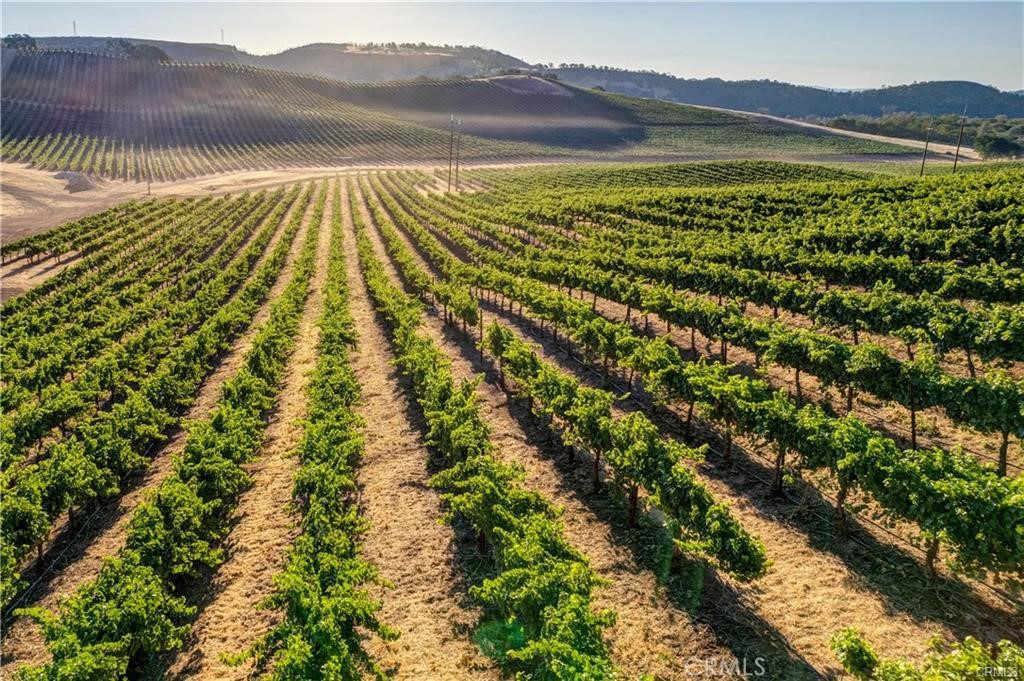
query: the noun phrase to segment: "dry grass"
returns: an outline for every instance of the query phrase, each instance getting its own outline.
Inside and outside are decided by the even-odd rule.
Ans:
[[[293,453],[302,436],[300,421],[306,414],[308,376],[316,364],[317,323],[322,315],[329,249],[329,211],[325,211],[321,224],[310,224],[311,202],[302,228],[295,240],[301,245],[308,230],[316,230],[318,235],[316,266],[311,282],[310,292],[298,326],[296,346],[287,366],[276,406],[270,417],[263,444],[254,462],[245,466],[252,479],[252,486],[242,494],[234,515],[232,527],[224,546],[227,558],[215,571],[201,596],[201,610],[184,648],[170,665],[167,677],[173,679],[245,679],[249,673],[248,668],[226,666],[221,655],[244,651],[277,622],[277,612],[258,609],[258,604],[273,591],[273,577],[284,567],[288,549],[298,532],[290,508],[292,483],[298,462]]]
[[[499,673],[470,641],[471,632],[481,613],[468,600],[465,583],[457,568],[457,548],[452,530],[438,522],[443,514],[438,494],[427,486],[429,453],[421,437],[423,425],[400,381],[386,337],[377,320],[355,258],[351,217],[346,214],[347,269],[351,295],[351,307],[360,336],[351,360],[362,388],[362,402],[358,409],[366,424],[365,453],[358,472],[361,511],[372,525],[363,545],[363,554],[394,587],[380,592],[384,604],[382,620],[402,631],[398,641],[371,645],[372,654],[386,667],[395,671],[395,680],[499,679]]]
[[[727,578],[710,585],[702,616],[735,651],[764,645],[778,649],[795,676],[802,668],[806,673],[838,673],[838,666],[827,642],[843,626],[854,626],[864,631],[884,655],[919,659],[925,654],[929,638],[937,633],[950,638],[971,634],[989,638],[998,636],[1004,625],[1013,626],[1011,614],[980,594],[949,580],[931,589],[922,581],[918,557],[891,543],[893,539],[864,532],[859,535],[868,547],[834,537],[828,522],[821,522],[803,506],[793,507],[767,498],[765,485],[744,470],[719,470],[710,465],[701,468],[705,480],[717,497],[728,502],[745,527],[762,538],[774,563],[768,575],[751,585],[736,584]],[[542,343],[546,358],[593,384],[593,375],[583,371],[547,342]],[[624,308],[608,302],[598,306],[612,318],[624,319]],[[980,616],[957,607],[954,597],[970,600]],[[505,313],[498,313],[506,323],[524,330],[518,319]],[[565,503],[565,491],[552,495],[560,503]],[[787,653],[780,641],[784,641],[793,649]],[[619,403],[619,409],[634,408],[626,403]]]
[[[581,478],[567,477],[556,458],[562,449],[547,443],[547,433],[530,420],[522,406],[511,403],[494,382],[492,374],[477,390],[482,415],[491,428],[497,455],[505,462],[522,465],[526,472],[526,485],[564,508],[563,520],[567,537],[572,545],[587,556],[596,572],[609,583],[596,591],[596,607],[613,609],[618,614],[618,623],[607,632],[614,662],[628,678],[636,678],[645,673],[653,674],[657,679],[687,679],[686,664],[690,657],[732,659],[732,653],[716,639],[708,627],[696,623],[687,611],[669,598],[648,566],[642,565],[624,536],[629,530],[612,518],[606,495],[590,495],[585,472]],[[477,363],[478,353],[472,341],[453,329],[444,327],[436,316],[429,316],[423,328],[451,357],[453,373],[457,379],[468,379],[485,369]],[[379,235],[371,229],[375,250],[396,283],[401,282],[388,259]],[[642,533],[633,532],[635,539],[648,538]]]
[[[124,544],[128,525],[136,505],[170,473],[174,457],[182,451],[187,435],[185,429],[175,429],[168,439],[157,449],[148,468],[135,480],[130,480],[123,495],[100,509],[89,518],[87,527],[69,526],[65,518],[54,528],[44,553],[44,563],[50,567],[37,586],[26,595],[23,604],[55,609],[61,598],[69,596],[83,584],[95,578],[105,557],[115,555]],[[208,418],[220,396],[223,383],[240,367],[258,326],[268,319],[271,303],[285,287],[299,250],[301,239],[295,238],[281,274],[268,293],[267,300],[256,313],[249,328],[234,341],[229,349],[217,362],[214,370],[203,383],[194,402],[183,417],[186,421]],[[21,618],[5,624],[0,678],[5,678],[22,664],[41,664],[50,659],[40,629],[28,620]],[[279,242],[292,213],[294,206],[282,218],[277,229],[254,268],[261,265]]]

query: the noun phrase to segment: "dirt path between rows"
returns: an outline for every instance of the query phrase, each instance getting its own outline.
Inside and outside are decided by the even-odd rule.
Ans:
[[[868,635],[886,657],[904,656],[918,660],[925,654],[930,637],[938,633],[948,637],[969,635],[974,614],[929,611],[931,606],[913,602],[913,588],[899,588],[896,583],[909,581],[907,576],[869,574],[865,569],[867,562],[853,541],[832,542],[818,531],[809,531],[801,510],[770,500],[764,485],[740,470],[717,470],[710,465],[701,467],[703,478],[717,498],[727,502],[742,525],[764,541],[774,565],[766,576],[747,586],[722,577],[726,592],[734,594],[738,607],[748,608],[761,635],[768,631],[783,639],[819,673],[836,673],[839,667],[828,645],[830,637],[843,626],[855,626]],[[546,359],[591,385],[597,385],[595,378],[545,340],[541,348]],[[501,312],[498,317],[525,338],[525,326],[512,314]],[[915,567],[913,560],[896,567],[878,559],[869,570],[880,571]],[[424,268],[437,275],[416,250],[406,235],[402,238]],[[708,620],[732,627],[732,618],[712,613]],[[622,401],[615,406],[619,414],[634,407]],[[949,627],[949,620],[960,620],[967,630]],[[624,308],[606,302],[618,315],[624,318]],[[940,591],[930,593],[928,601],[942,600]]]
[[[377,592],[384,605],[379,618],[402,632],[395,642],[374,640],[368,647],[372,655],[386,668],[395,670],[395,681],[445,680],[492,681],[500,678],[499,672],[474,646],[469,638],[481,612],[470,603],[462,577],[456,568],[456,550],[452,529],[439,523],[443,511],[438,494],[427,486],[429,453],[422,439],[424,424],[393,363],[389,342],[377,318],[356,260],[354,233],[346,196],[344,218],[350,305],[360,338],[350,360],[361,385],[362,398],[356,410],[365,422],[365,451],[357,474],[362,514],[371,524],[362,546],[362,553],[394,587]]]
[[[293,481],[299,464],[294,452],[303,434],[300,421],[306,414],[307,404],[306,388],[317,359],[318,322],[322,316],[329,255],[330,204],[318,224],[312,224],[309,214],[296,240],[301,245],[310,229],[317,233],[316,267],[312,276],[309,294],[297,330],[295,348],[287,366],[277,401],[255,461],[244,466],[252,478],[252,486],[242,494],[234,514],[232,527],[223,547],[227,558],[214,572],[200,607],[200,613],[185,644],[165,675],[170,679],[246,679],[251,671],[244,666],[234,667],[225,664],[220,656],[244,651],[271,629],[279,619],[279,612],[258,609],[258,604],[273,591],[273,577],[285,566],[288,550],[298,532],[291,505]],[[316,200],[310,202],[310,212]]]
[[[629,679],[648,673],[662,680],[693,679],[687,668],[692,659],[733,660],[733,654],[717,640],[707,626],[696,623],[687,611],[666,597],[653,572],[640,564],[629,546],[625,528],[608,495],[584,492],[578,480],[566,481],[566,474],[559,469],[560,446],[548,442],[547,431],[533,422],[522,405],[513,403],[493,382],[482,382],[477,390],[482,415],[492,429],[491,441],[497,446],[496,453],[503,461],[524,466],[526,473],[526,485],[565,509],[563,520],[567,537],[571,544],[586,555],[596,572],[609,583],[595,592],[595,605],[599,608],[610,608],[618,614],[618,622],[607,633],[615,664]],[[435,311],[427,318],[424,329],[451,359],[453,373],[457,379],[469,379],[487,368],[477,362],[478,354],[472,341],[453,329],[444,327]],[[376,230],[371,229],[370,234],[377,254],[396,283],[400,281]],[[425,263],[410,249],[424,267]],[[370,224],[368,213],[363,218]]]
[[[80,586],[96,577],[105,557],[115,555],[123,546],[129,522],[138,503],[170,473],[175,456],[182,451],[189,432],[179,427],[159,449],[139,481],[116,500],[97,511],[67,544],[48,549],[47,553],[61,551],[49,573],[52,577],[39,581],[39,586],[27,594],[22,603],[54,609],[62,597],[70,596]],[[271,303],[284,289],[299,251],[302,235],[302,229],[293,241],[283,270],[269,292],[266,301],[256,313],[248,329],[234,341],[201,386],[195,401],[183,417],[184,422],[208,417],[220,397],[223,384],[241,365],[245,354],[251,346],[257,327],[268,319]],[[44,664],[49,658],[40,629],[27,619],[18,618],[5,627],[0,678],[8,678],[20,664]],[[280,241],[295,207],[283,216],[275,233],[254,266],[253,271],[262,264]],[[53,532],[56,538],[68,532],[65,519]]]

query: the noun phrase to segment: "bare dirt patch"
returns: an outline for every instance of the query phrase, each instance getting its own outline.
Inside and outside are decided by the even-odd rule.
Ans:
[[[395,588],[379,590],[383,603],[382,620],[402,631],[394,642],[373,642],[370,652],[387,668],[395,670],[395,680],[445,679],[496,680],[501,675],[469,640],[481,612],[470,603],[462,577],[456,567],[457,553],[452,530],[438,522],[443,512],[438,494],[427,486],[429,452],[422,439],[423,424],[399,377],[387,339],[378,322],[356,262],[351,219],[346,210],[347,273],[351,294],[351,308],[360,336],[351,360],[362,388],[362,402],[357,410],[366,423],[364,456],[358,472],[361,512],[372,524],[363,544],[363,554]]]
[[[495,384],[495,377],[492,373],[477,389],[482,415],[491,428],[497,455],[507,462],[522,465],[527,473],[526,485],[565,509],[563,520],[568,540],[587,556],[594,568],[609,584],[597,591],[595,600],[597,607],[614,609],[619,622],[607,632],[615,663],[631,679],[649,672],[659,679],[688,679],[686,666],[690,658],[732,659],[732,653],[716,639],[707,626],[696,623],[687,611],[667,598],[653,572],[640,564],[625,539],[626,528],[608,519],[611,514],[606,495],[593,496],[584,491],[586,478],[566,480],[566,473],[559,470],[558,449],[543,429],[529,419],[521,405],[513,404]],[[472,339],[442,324],[434,312],[425,322],[424,329],[446,352],[452,362],[452,370],[457,379],[468,379],[486,370],[487,366],[478,362],[479,356]],[[385,262],[394,282],[401,282],[387,256],[378,234],[370,230],[377,256]]]
[[[59,260],[50,258],[33,262],[29,262],[22,260],[6,263],[0,268],[0,303],[21,294],[42,283],[51,277],[56,275],[79,260],[78,253],[69,253],[62,256]]]
[[[104,183],[95,189],[70,193],[66,190],[69,181],[56,177],[55,173],[4,162],[0,166],[0,238],[4,244],[27,235],[48,229],[63,222],[96,212],[139,193],[137,186],[118,183]],[[141,194],[145,195],[145,185],[141,189]]]
[[[321,224],[311,224],[309,212],[295,243],[302,244],[309,229],[318,234],[316,268],[312,278],[309,296],[298,327],[296,347],[288,363],[276,406],[270,418],[264,441],[255,461],[245,467],[252,477],[252,485],[241,497],[224,547],[227,558],[214,572],[198,618],[184,647],[170,667],[166,677],[173,679],[245,679],[251,670],[226,665],[220,656],[243,651],[274,626],[279,613],[259,609],[258,604],[273,591],[273,577],[284,567],[288,549],[298,532],[290,508],[292,486],[298,462],[293,453],[302,436],[300,420],[306,413],[308,379],[316,362],[317,324],[323,312],[323,291],[326,280],[329,245],[329,211],[325,211]],[[283,276],[279,281],[286,286],[290,276]]]
[[[37,605],[51,609],[85,583],[96,577],[105,557],[113,555],[124,545],[128,524],[136,505],[170,473],[174,457],[182,451],[188,434],[185,429],[176,429],[155,454],[150,465],[137,481],[130,481],[127,491],[115,501],[99,509],[80,525],[73,528],[64,520],[55,527],[44,556],[48,569],[38,579],[36,587],[27,591],[19,606]],[[271,302],[281,293],[293,268],[301,239],[296,236],[281,274],[268,293],[267,300],[254,316],[250,327],[234,341],[202,385],[195,401],[184,416],[184,420],[198,420],[209,416],[220,397],[223,383],[238,370],[252,342],[257,327],[268,319]],[[18,667],[24,664],[43,664],[49,659],[40,629],[28,620],[21,618],[5,624],[4,628],[3,653],[0,678],[6,678]],[[281,218],[279,227],[255,267],[259,267],[280,240],[292,211]]]
[[[833,537],[829,522],[820,523],[809,510],[811,499],[804,499],[808,507],[771,500],[757,475],[770,478],[770,473],[751,461],[746,469],[704,465],[700,471],[717,497],[728,502],[743,525],[763,539],[774,564],[766,577],[746,586],[725,578],[708,593],[718,611],[704,611],[717,632],[725,631],[731,643],[736,640],[731,631],[737,624],[756,635],[785,641],[797,658],[792,663],[812,665],[815,674],[838,672],[838,665],[827,644],[831,636],[843,626],[855,626],[866,632],[887,656],[903,656],[918,660],[925,654],[929,638],[938,633],[950,638],[986,632],[989,636],[1000,633],[999,622],[1007,623],[1013,618],[990,603],[963,592],[970,591],[951,580],[932,587],[923,584],[916,556],[909,556],[866,533],[857,540]],[[593,375],[568,359],[548,341],[541,342],[546,358],[591,384],[597,386]],[[523,333],[529,326],[510,313],[498,312],[492,306],[489,310]],[[622,321],[625,308],[602,300],[602,313],[614,307],[611,317]],[[975,602],[970,611],[949,605],[955,599]],[[637,408],[621,401],[618,410]]]

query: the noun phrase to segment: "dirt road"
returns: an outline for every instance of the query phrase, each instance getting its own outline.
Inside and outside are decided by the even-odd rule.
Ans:
[[[762,121],[768,121],[798,128],[819,131],[823,133],[850,137],[881,142],[923,150],[925,141],[900,138],[882,135],[838,129],[822,125],[765,114],[741,111],[716,107],[693,105],[702,108],[734,114]],[[929,152],[939,155],[948,156],[952,159],[956,151],[956,145],[933,142],[928,143]],[[982,160],[981,156],[972,147],[960,146],[960,160],[977,161]]]
[[[76,219],[130,199],[143,199],[150,195],[158,197],[180,197],[246,191],[336,174],[345,174],[370,169],[417,169],[432,172],[436,167],[417,164],[401,166],[333,166],[251,170],[190,178],[164,183],[154,183],[148,192],[146,184],[89,178],[94,188],[73,193],[65,190],[66,181],[57,179],[54,171],[41,170],[19,164],[3,163],[0,167],[0,243],[8,243],[18,238],[47,230],[67,221]],[[767,115],[721,109],[715,109],[798,127],[819,130],[823,133],[843,135],[886,142],[913,148],[923,148],[923,142],[839,130]],[[465,168],[516,167],[570,162],[581,163],[587,159],[550,158],[542,160],[472,165]],[[804,162],[878,160],[875,156],[836,156],[823,157],[775,157],[771,159]],[[632,157],[628,158],[609,158],[605,161],[660,162],[711,160],[706,158]],[[952,159],[953,146],[933,143],[929,148],[936,154]],[[961,160],[980,160],[974,149],[961,148]]]
[[[421,170],[432,173],[436,166],[415,165],[393,166],[360,166],[312,167],[252,170],[196,177],[163,183],[153,183],[149,195],[146,184],[89,178],[95,188],[70,194],[65,189],[66,181],[57,179],[54,171],[35,169],[22,164],[3,163],[0,167],[0,243],[8,243],[18,238],[49,229],[67,221],[76,219],[130,199],[144,199],[148,196],[159,197],[179,197],[242,192],[337,174],[342,175],[370,169],[383,170]],[[473,168],[517,167],[542,163],[511,162],[473,165]]]

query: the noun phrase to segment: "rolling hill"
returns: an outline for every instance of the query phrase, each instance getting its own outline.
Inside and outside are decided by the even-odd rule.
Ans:
[[[547,71],[562,80],[582,87],[601,87],[609,91],[639,97],[652,97],[685,103],[767,113],[787,117],[861,115],[877,116],[894,111],[914,112],[932,115],[959,114],[966,104],[971,115],[981,117],[1004,115],[1015,117],[1024,116],[1024,98],[1014,93],[968,81],[938,81],[854,91],[838,91],[766,80],[725,81],[717,78],[699,79],[683,79],[671,75],[596,67],[575,66]]]
[[[493,75],[504,69],[529,68],[526,62],[497,51],[474,46],[435,46],[423,44],[408,44],[360,45],[345,43],[317,43],[291,48],[275,54],[254,55],[230,45],[195,43],[129,38],[129,42],[149,44],[160,48],[176,62],[219,62],[241,64],[358,82],[385,82],[397,80],[411,80],[419,77],[438,78]],[[98,54],[104,53],[109,37],[64,36],[36,38],[38,46],[43,49],[59,49]]]
[[[3,158],[48,168],[78,170],[111,177],[169,179],[234,169],[365,164],[446,164],[450,145],[449,126],[454,115],[462,121],[458,155],[472,163],[572,158],[610,160],[782,157],[814,158],[847,155],[908,153],[901,147],[825,133],[795,130],[783,124],[691,107],[585,90],[528,75],[372,84],[354,84],[321,77],[226,63],[193,64],[149,62],[74,52],[5,50],[1,59],[4,83],[2,102]]]
[[[174,61],[235,63],[358,82],[377,83],[420,78],[481,77],[516,70],[547,74],[583,88],[600,87],[619,94],[792,117],[832,117],[848,115],[876,116],[895,111],[912,112],[932,115],[959,114],[966,103],[973,117],[1024,116],[1024,99],[1019,92],[1006,92],[978,83],[963,81],[934,81],[872,89],[842,91],[767,80],[726,81],[718,78],[688,79],[660,73],[565,63],[551,69],[493,50],[477,47],[406,44],[368,45],[321,43],[295,47],[276,54],[254,55],[229,45],[190,43],[131,38],[130,42],[150,44],[163,49]],[[103,54],[108,37],[59,36],[36,38],[39,47]]]

